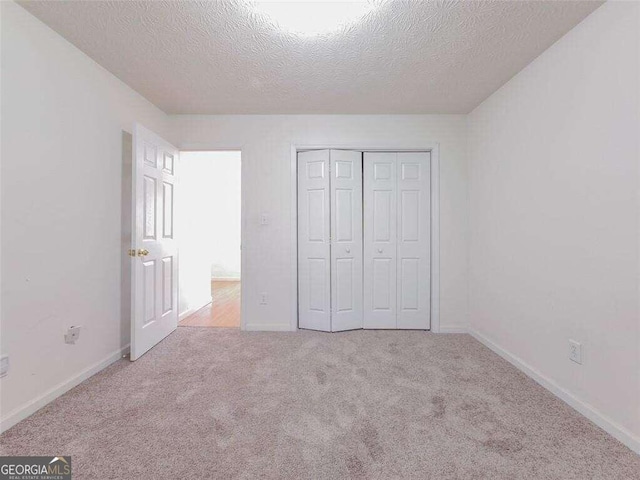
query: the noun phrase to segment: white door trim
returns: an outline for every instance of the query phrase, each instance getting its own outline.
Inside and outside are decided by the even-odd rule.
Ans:
[[[242,248],[241,255],[241,273],[240,277],[241,285],[241,303],[240,314],[241,318],[240,325],[240,330],[247,330],[247,321],[246,317],[247,305],[249,298],[246,291],[246,282],[241,281],[246,278],[246,269],[245,252],[249,243],[246,234],[246,207],[247,203],[245,197],[247,193],[244,187],[247,169],[247,162],[243,160],[244,152],[243,147],[223,144],[196,143],[198,144],[179,144],[177,148],[181,152],[212,152],[239,151],[241,154],[241,244]]]
[[[440,320],[439,316],[440,298],[440,290],[439,286],[440,276],[440,222],[439,181],[440,177],[439,158],[439,142],[417,146],[413,146],[393,144],[372,146],[328,144],[315,145],[303,144],[291,144],[290,179],[291,210],[290,214],[291,226],[291,295],[290,330],[295,332],[298,328],[298,284],[297,213],[297,152],[307,150],[332,149],[353,150],[365,152],[385,151],[396,152],[431,152],[431,297],[431,332],[440,333]]]

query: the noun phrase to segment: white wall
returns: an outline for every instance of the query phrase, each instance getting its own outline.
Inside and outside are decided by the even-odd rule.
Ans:
[[[49,398],[47,394],[117,357],[129,341],[129,319],[121,315],[121,165],[123,161],[123,131],[129,131],[133,122],[137,120],[167,137],[167,116],[13,2],[1,2],[2,104],[1,188],[2,260],[1,352],[10,355],[11,369],[9,375],[0,381],[2,427],[7,427],[29,408],[28,403]],[[83,329],[77,345],[66,345],[62,334],[69,325],[82,325]]]
[[[242,307],[247,329],[288,330],[295,301],[291,286],[296,284],[292,274],[292,230],[291,215],[295,208],[290,195],[295,180],[291,172],[291,144],[318,145],[379,145],[418,146],[440,141],[441,184],[440,227],[441,233],[440,286],[441,290],[440,319],[442,327],[456,327],[466,324],[467,314],[467,257],[467,182],[466,159],[466,117],[459,115],[353,116],[275,115],[271,116],[174,116],[170,118],[180,149],[242,149],[242,190],[245,218],[242,241],[244,262]],[[260,213],[268,213],[270,225],[260,225]],[[260,292],[268,293],[268,305],[259,305]]]
[[[241,254],[240,250],[241,220],[241,160],[240,152],[226,151],[224,152],[181,152],[178,168],[178,179],[176,224],[180,250],[179,275],[180,297],[180,310],[182,316],[211,302],[211,278],[231,278],[240,279]]]
[[[470,177],[470,326],[496,345],[517,358],[580,404],[620,427],[619,438],[629,435],[626,442],[640,448],[640,399],[639,246],[640,76],[639,3],[607,2],[576,27],[469,115]],[[568,360],[568,338],[582,342],[584,359],[581,366]]]

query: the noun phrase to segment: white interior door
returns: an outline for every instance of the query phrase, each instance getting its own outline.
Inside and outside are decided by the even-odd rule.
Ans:
[[[331,192],[331,300],[332,306],[331,331],[341,331],[363,328],[363,285],[362,210],[362,152],[339,150],[330,150]]]
[[[330,272],[331,265],[330,232],[330,207],[331,199],[329,171],[330,161],[329,149],[298,153],[298,290],[299,328],[326,331],[331,331]]]
[[[406,152],[397,154],[397,329],[430,329],[430,324],[430,166],[430,152]]]
[[[364,172],[364,304],[364,329],[397,329],[396,312],[396,264],[396,224],[397,208],[396,204],[397,190],[397,162],[396,153],[373,153],[365,152],[363,164]]]
[[[131,361],[138,358],[176,329],[178,318],[178,250],[174,235],[174,201],[175,171],[179,153],[174,147],[152,132],[137,124],[134,126],[133,143],[134,152],[133,171],[133,200],[132,225],[134,244],[132,250],[132,288]]]

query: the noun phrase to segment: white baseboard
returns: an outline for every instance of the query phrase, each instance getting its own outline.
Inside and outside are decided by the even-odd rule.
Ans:
[[[447,325],[443,326],[441,325],[438,333],[468,333],[468,327],[464,326],[465,325]]]
[[[129,352],[129,345],[126,346],[110,354],[100,361],[90,366],[78,374],[59,384],[42,395],[23,406],[13,411],[0,421],[0,433],[5,431],[31,415],[57,398],[113,363],[121,358]]]
[[[291,329],[291,326],[287,323],[283,324],[248,324],[244,326],[243,330],[248,331],[258,331],[279,332],[283,332],[296,331]]]
[[[179,322],[207,305],[212,302],[212,297],[207,298],[209,299],[204,299],[200,302],[199,302],[194,306],[190,308],[179,314],[179,318],[178,319]]]
[[[573,408],[590,420],[605,431],[628,447],[636,453],[640,454],[640,439],[623,427],[619,425],[591,406],[578,398],[516,356],[510,353],[479,332],[472,330],[467,331],[476,339],[500,356]]]
[[[179,322],[181,321],[185,318],[189,316],[197,310],[196,308],[190,308],[179,314],[178,321]]]

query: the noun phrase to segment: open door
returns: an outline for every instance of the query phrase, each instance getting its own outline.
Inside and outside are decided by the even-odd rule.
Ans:
[[[177,328],[178,316],[178,251],[174,233],[174,202],[175,172],[178,156],[177,149],[152,132],[135,123],[133,133],[133,148],[132,237],[134,243],[129,253],[133,264],[131,269],[132,281],[131,350],[130,360],[136,360]]]

